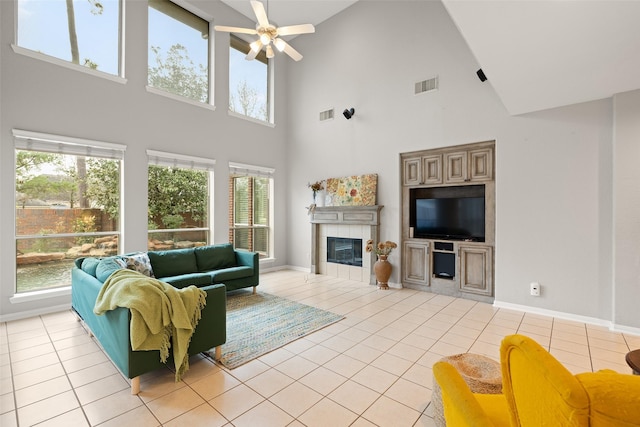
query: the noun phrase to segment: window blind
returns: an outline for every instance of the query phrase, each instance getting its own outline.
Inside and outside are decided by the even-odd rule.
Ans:
[[[86,139],[63,136],[13,129],[15,148],[18,149],[67,155],[73,155],[104,158],[116,160],[123,160],[126,145],[90,140]]]
[[[273,178],[276,169],[271,168],[251,165],[243,164],[239,163],[229,162],[229,172],[231,175],[246,176],[251,176],[269,178]]]
[[[147,150],[147,153],[149,164],[153,165],[170,167],[188,169],[192,169],[209,171],[213,171],[216,161],[212,159],[191,156],[171,153],[152,150]]]

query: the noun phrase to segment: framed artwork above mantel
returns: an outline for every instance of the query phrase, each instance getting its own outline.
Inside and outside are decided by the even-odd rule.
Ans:
[[[336,178],[327,178],[325,206],[375,206],[377,201],[376,199],[377,193],[377,174],[368,174],[364,175],[358,175]]]

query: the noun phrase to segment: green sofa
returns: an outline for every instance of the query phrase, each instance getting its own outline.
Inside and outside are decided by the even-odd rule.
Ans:
[[[201,314],[201,318],[189,344],[189,354],[194,355],[216,347],[216,358],[220,356],[221,345],[226,342],[226,291],[246,287],[255,287],[258,283],[258,254],[236,251],[228,244],[170,251],[159,251],[102,258],[77,258],[71,272],[72,284],[72,308],[84,322],[113,362],[124,375],[132,380],[132,394],[138,394],[140,386],[139,376],[163,366],[158,351],[132,351],[130,341],[130,311],[125,308],[118,308],[99,316],[93,313],[95,303],[104,281],[113,271],[123,268],[131,268],[148,275],[153,271],[156,278],[179,288],[195,284],[207,293],[207,302]]]

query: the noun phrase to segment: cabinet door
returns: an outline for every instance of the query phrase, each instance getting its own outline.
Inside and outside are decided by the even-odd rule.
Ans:
[[[432,155],[428,156],[424,156],[422,159],[422,180],[421,184],[426,184],[430,185],[435,184],[442,184],[443,180],[442,173],[442,155]]]
[[[404,159],[403,164],[403,185],[407,186],[414,185],[419,185],[421,182],[421,157],[413,158]]]
[[[486,148],[482,149],[469,151],[470,175],[470,181],[488,181],[493,179],[493,150],[490,148]]]
[[[447,184],[452,183],[461,183],[468,180],[467,161],[467,151],[461,152],[445,153],[445,160],[446,170],[445,181]]]
[[[414,284],[429,286],[429,279],[430,275],[429,268],[429,242],[405,242],[403,249],[403,259],[404,263],[403,270],[403,281]]]
[[[492,248],[488,246],[466,245],[459,245],[460,271],[460,291],[470,293],[493,296],[493,278],[492,274],[493,270]]]

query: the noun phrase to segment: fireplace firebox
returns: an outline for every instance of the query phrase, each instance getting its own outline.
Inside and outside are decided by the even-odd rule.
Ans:
[[[355,266],[362,267],[362,239],[343,238],[333,237],[327,237],[327,262]]]

